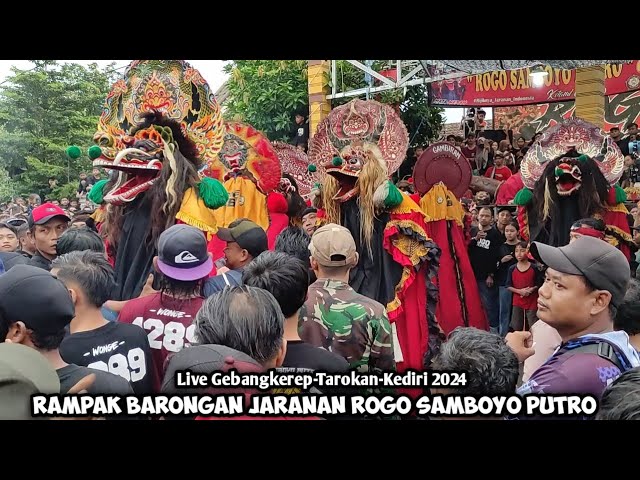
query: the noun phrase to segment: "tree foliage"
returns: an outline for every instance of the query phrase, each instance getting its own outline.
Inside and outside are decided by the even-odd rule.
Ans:
[[[224,69],[230,76],[228,81],[229,97],[225,105],[224,117],[227,121],[232,120],[248,123],[265,133],[270,140],[290,141],[296,111],[303,109],[308,110],[307,61],[271,60],[237,60],[225,65]]]
[[[55,61],[33,61],[34,67],[25,71],[12,67],[12,74],[0,88],[0,167],[5,169],[14,182],[17,193],[26,194],[40,191],[47,186],[47,177],[56,176],[60,185],[67,183],[77,183],[78,173],[90,170],[91,164],[85,149],[91,144],[104,100],[115,77],[113,64],[101,70],[95,63],[87,67],[72,63],[59,64]],[[84,154],[76,159],[69,159],[64,151],[71,144],[79,145]]]

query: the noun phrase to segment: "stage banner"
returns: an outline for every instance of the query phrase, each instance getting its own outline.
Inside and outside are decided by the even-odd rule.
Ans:
[[[575,70],[565,70],[546,67],[548,73],[542,85],[538,87],[532,85],[529,75],[530,69],[495,71],[453,79],[444,80],[430,84],[432,104],[440,106],[457,106],[466,107],[477,106],[492,107],[567,102],[575,99]],[[619,94],[640,89],[640,61],[635,60],[628,64],[617,64],[607,65],[605,71],[605,90],[607,95]]]

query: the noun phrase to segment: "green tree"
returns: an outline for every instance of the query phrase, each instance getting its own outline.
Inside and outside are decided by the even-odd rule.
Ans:
[[[91,144],[103,103],[116,74],[112,65],[100,70],[96,64],[91,64],[87,67],[73,63],[59,64],[54,60],[33,61],[34,67],[27,70],[12,68],[13,75],[6,80],[0,91],[0,167],[6,169],[13,180],[19,193],[25,194],[42,191],[47,185],[47,177],[56,176],[61,186],[67,183],[77,183],[78,174],[89,169],[91,164],[85,149]],[[80,145],[84,155],[76,159],[69,159],[64,151],[71,144]]]
[[[0,202],[3,202],[11,200],[15,193],[14,188],[8,173],[5,169],[0,167]]]
[[[232,120],[248,123],[265,133],[270,140],[290,141],[295,113],[299,108],[308,108],[307,61],[301,60],[287,61],[265,60],[237,60],[225,65],[224,69],[230,76],[227,85],[230,94],[225,104],[224,116],[227,121]]]

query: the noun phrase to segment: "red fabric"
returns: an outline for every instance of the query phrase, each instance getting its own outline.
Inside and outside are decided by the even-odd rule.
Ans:
[[[536,269],[530,264],[529,268],[524,272],[519,270],[517,266],[513,269],[511,280],[511,285],[513,288],[520,289],[536,286]],[[538,293],[536,292],[531,295],[524,297],[514,293],[512,297],[512,305],[517,306],[525,310],[536,310],[537,308]]]
[[[601,231],[591,228],[583,227],[579,227],[581,228],[572,229],[572,232],[578,233],[585,236],[588,236],[600,239],[604,239],[605,235],[605,231]]]
[[[630,235],[631,233],[626,214],[622,212],[609,211],[605,211],[603,218],[604,221],[607,226],[614,226],[627,233]],[[626,257],[627,259],[631,259],[631,251],[629,245],[621,242],[618,247]]]
[[[436,311],[438,322],[446,335],[459,326],[465,326],[462,314],[464,305],[466,308],[468,325],[479,329],[488,330],[488,324],[468,255],[463,229],[453,222],[449,222],[449,227],[445,220],[427,223],[427,233],[441,249],[440,266],[438,272],[437,282],[439,289],[439,300]],[[447,228],[451,229],[451,235],[455,253],[450,250]],[[464,300],[459,296],[458,276],[458,271]]]
[[[419,193],[414,193],[409,195],[411,199],[419,205],[420,203],[420,197]]]
[[[490,168],[486,171],[484,176],[490,178],[494,178],[500,181],[505,181],[513,175],[511,171],[508,167],[504,166],[499,168],[493,167]],[[495,175],[492,174],[495,169]]]
[[[270,224],[267,230],[268,244],[269,251],[275,249],[275,243],[277,236],[289,225],[289,218],[287,214],[288,206],[286,198],[280,192],[271,192],[267,197],[267,207],[269,214]]]
[[[496,200],[496,205],[508,205],[510,201],[514,199],[516,194],[524,187],[520,172],[518,172],[507,179],[500,187],[497,193]]]
[[[166,296],[161,298],[161,293],[129,300],[125,305],[118,317],[118,323],[131,323],[139,326],[147,332],[151,340],[150,344],[155,370],[154,390],[160,393],[160,382],[164,375],[164,367],[167,357],[179,350],[190,345],[194,340],[192,322],[205,299],[199,297],[184,301],[171,298]],[[167,350],[166,345],[170,347],[171,351]]]

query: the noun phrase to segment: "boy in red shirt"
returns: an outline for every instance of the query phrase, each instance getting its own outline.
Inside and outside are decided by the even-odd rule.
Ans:
[[[529,330],[537,320],[537,311],[538,289],[542,282],[541,273],[529,260],[528,256],[529,250],[527,242],[522,241],[516,245],[515,252],[517,263],[511,266],[507,274],[507,278],[505,286],[513,293],[512,306],[511,328],[515,331],[520,331],[524,329],[524,319],[526,315]]]
[[[501,151],[497,151],[494,156],[494,166],[488,168],[485,173],[485,177],[492,178],[501,181],[506,181],[512,174],[510,169],[504,165],[504,155]]]

